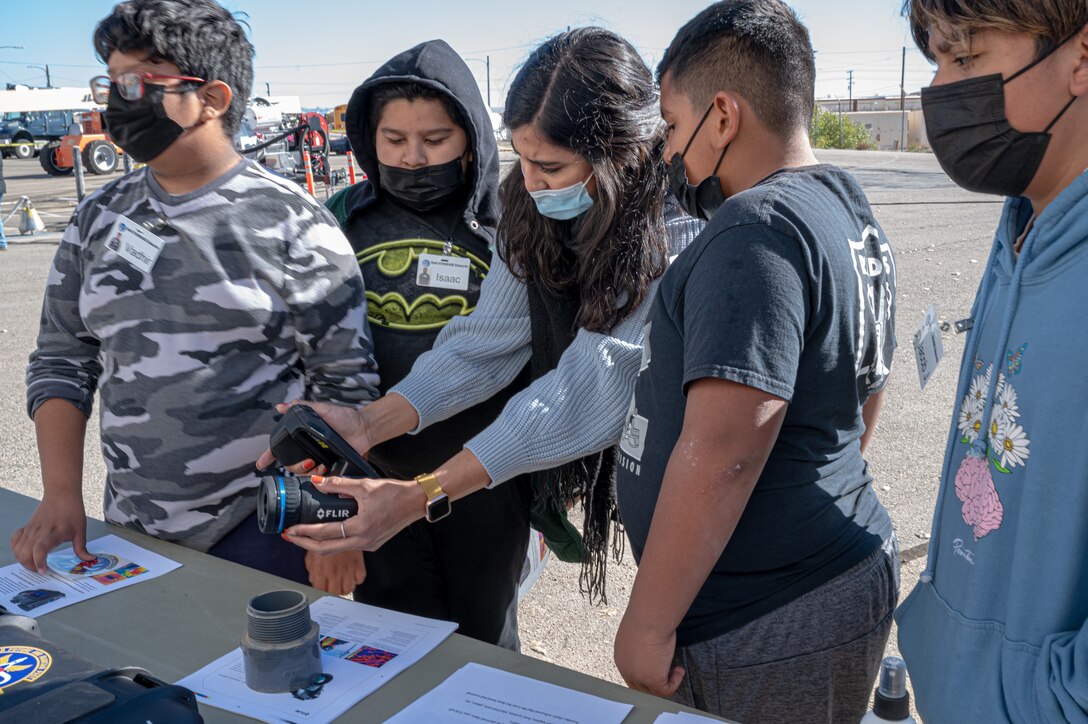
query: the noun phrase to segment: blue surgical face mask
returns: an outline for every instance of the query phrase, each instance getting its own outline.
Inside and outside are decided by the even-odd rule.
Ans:
[[[575,218],[586,211],[593,205],[594,201],[587,190],[588,178],[583,181],[561,189],[547,189],[529,192],[541,214],[547,217],[558,220],[567,220]]]

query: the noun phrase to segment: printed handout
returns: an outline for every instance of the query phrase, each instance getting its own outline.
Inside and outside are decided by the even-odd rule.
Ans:
[[[246,687],[242,650],[235,649],[177,683],[194,691],[201,703],[269,722],[285,721],[315,723],[330,722],[434,649],[455,630],[457,624],[418,617],[378,608],[335,597],[325,597],[311,604],[311,617],[319,624],[322,673],[308,686],[292,693],[270,694],[256,692]]]
[[[462,667],[444,682],[389,720],[387,724],[429,724],[435,722],[470,722],[474,724],[620,724],[633,707],[567,688],[474,663]]]
[[[87,548],[96,558],[85,561],[75,554],[70,545],[49,554],[46,561],[48,572],[42,575],[17,564],[12,564],[0,569],[0,604],[12,612],[37,617],[63,607],[154,578],[179,568],[180,564],[114,535],[107,535],[89,542]]]

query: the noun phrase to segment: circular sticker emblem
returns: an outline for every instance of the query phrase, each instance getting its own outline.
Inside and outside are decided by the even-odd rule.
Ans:
[[[35,647],[17,646],[0,646],[0,695],[7,688],[22,682],[33,682],[45,674],[52,665],[52,656],[44,650]]]
[[[48,554],[47,559],[47,564],[49,568],[59,573],[70,576],[88,576],[103,573],[111,570],[118,566],[119,562],[117,556],[105,553],[98,553],[96,558],[86,561],[82,560],[71,551]]]

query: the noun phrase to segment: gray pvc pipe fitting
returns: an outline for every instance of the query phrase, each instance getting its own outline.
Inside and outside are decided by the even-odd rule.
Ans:
[[[309,601],[300,591],[278,590],[255,596],[247,605],[247,627],[241,639],[246,684],[252,690],[264,693],[292,692],[311,684],[315,676],[321,673],[320,654],[318,645],[319,625],[310,618]]]

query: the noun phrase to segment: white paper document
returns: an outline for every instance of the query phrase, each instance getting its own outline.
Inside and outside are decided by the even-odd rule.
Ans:
[[[477,724],[620,724],[632,709],[633,705],[620,703],[478,664],[470,663],[461,668],[441,684],[389,720],[389,724],[431,724],[435,722],[470,722]]]
[[[242,652],[239,647],[177,683],[195,692],[199,702],[268,722],[330,722],[426,655],[454,632],[457,624],[399,613],[335,597],[325,597],[311,604],[311,617],[319,624],[322,671],[321,681],[292,693],[268,694],[256,692],[246,686]]]
[[[157,577],[179,568],[181,564],[159,555],[114,535],[107,535],[88,542],[87,548],[96,558],[90,561],[82,561],[68,545],[47,555],[48,572],[44,575],[28,570],[19,564],[12,564],[0,569],[0,603],[10,611],[36,617],[64,607]]]
[[[719,720],[704,716],[696,715],[684,712],[676,713],[663,713],[655,720],[655,724],[703,724],[713,722],[718,722]]]

